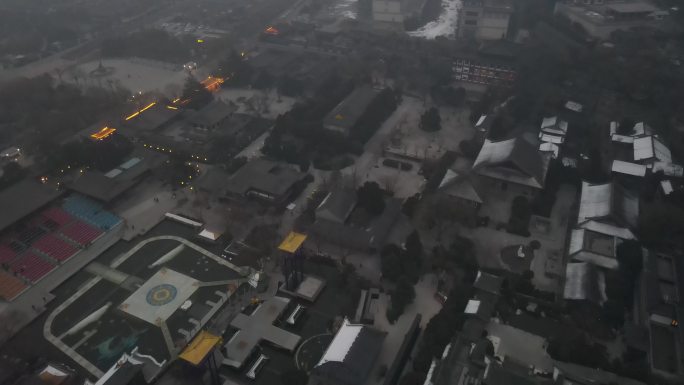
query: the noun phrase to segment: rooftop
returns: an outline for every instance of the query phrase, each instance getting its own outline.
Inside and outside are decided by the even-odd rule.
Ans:
[[[620,226],[636,227],[639,214],[639,201],[637,197],[633,196],[624,190],[619,184],[612,182],[601,184],[591,184],[587,182],[583,182],[578,219],[578,225],[592,219]]]
[[[634,161],[647,160],[656,160],[671,163],[672,161],[672,156],[669,149],[658,137],[650,135],[634,139],[633,145],[634,157]]]
[[[297,182],[303,178],[305,174],[296,170],[289,165],[278,163],[263,159],[257,159],[247,163],[233,174],[228,182],[227,191],[231,193],[245,196],[251,190],[255,190],[276,196],[279,196],[285,193]]]
[[[456,172],[450,169],[448,169],[438,188],[444,193],[450,196],[478,203],[484,203],[474,184],[470,177],[460,175]]]
[[[612,169],[611,167],[612,172],[633,176],[642,177],[646,175],[647,168],[646,166],[634,163],[617,160],[614,160],[612,164]]]
[[[42,184],[32,179],[25,179],[5,189],[0,192],[0,231],[1,231],[46,205],[60,196],[62,192],[50,186]]]
[[[231,322],[232,327],[239,329],[233,337],[224,345],[227,359],[233,367],[241,367],[242,365],[261,341],[264,340],[289,351],[293,351],[299,343],[301,338],[300,336],[274,326],[274,322],[280,317],[290,303],[290,299],[276,296],[268,299],[261,303],[251,315],[247,315],[243,313],[239,313]]]
[[[607,5],[606,4],[606,8],[615,12],[620,13],[650,13],[655,12],[660,10],[649,3],[641,1],[636,2],[615,3]]]
[[[345,222],[355,207],[357,199],[355,190],[338,189],[330,192],[324,199],[316,209],[316,219],[324,219],[332,222],[341,223]]]
[[[189,119],[190,123],[197,126],[213,126],[221,122],[230,116],[237,108],[234,106],[230,106],[219,100],[215,100],[194,114]]]
[[[603,304],[607,299],[605,292],[605,277],[602,271],[592,264],[584,262],[578,263],[568,263],[566,269],[566,279],[563,297],[569,300],[586,300],[598,304]]]
[[[378,94],[378,91],[367,85],[355,88],[349,95],[327,114],[324,120],[324,126],[338,128],[348,131],[352,128]]]
[[[177,117],[181,111],[175,107],[171,108],[161,103],[155,103],[153,106],[133,116],[129,119],[124,121],[124,125],[130,130],[123,130],[128,133],[134,133],[137,131],[153,131],[158,129],[165,125]]]
[[[68,187],[72,190],[99,200],[105,202],[109,202],[116,198],[132,187],[139,181],[138,178],[148,171],[162,164],[166,159],[166,155],[161,154],[147,149],[138,148],[131,155],[131,157],[117,167],[105,173],[94,170],[88,170],[74,180]]]
[[[356,385],[364,383],[368,377],[380,352],[386,334],[365,325],[351,324],[346,318],[341,327],[326,350],[318,364],[314,367],[313,372],[320,377],[331,379],[338,384]]]
[[[472,167],[478,174],[536,188],[543,188],[547,173],[550,160],[550,156],[539,152],[536,147],[520,137],[496,142],[486,139]]]
[[[125,300],[118,308],[128,314],[138,318],[151,324],[156,325],[160,320],[165,321],[193,294],[199,285],[199,281],[167,268],[162,268],[149,279]]]

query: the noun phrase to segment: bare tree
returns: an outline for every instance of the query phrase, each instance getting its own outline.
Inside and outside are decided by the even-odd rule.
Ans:
[[[397,172],[392,174],[384,175],[379,178],[382,188],[389,193],[393,195],[395,194],[399,178],[399,172],[397,169]]]

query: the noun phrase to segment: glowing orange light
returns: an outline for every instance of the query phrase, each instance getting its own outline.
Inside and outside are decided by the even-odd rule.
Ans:
[[[180,101],[180,98],[177,98],[173,100],[172,103],[176,103]]]
[[[108,127],[105,127],[100,130],[90,135],[91,138],[95,140],[102,140],[112,135],[116,130],[116,129]]]
[[[204,40],[202,39],[197,39],[197,41],[196,39],[197,43],[204,43]]]
[[[266,28],[264,32],[269,35],[274,35],[274,36],[279,34],[280,33],[278,29],[272,26],[270,26]]]
[[[178,110],[178,108],[173,106],[167,105],[169,106],[166,106],[167,109],[174,110]]]
[[[143,112],[156,105],[156,102],[153,102],[149,104],[148,105],[125,118],[126,122],[127,121],[139,115]]]
[[[155,103],[157,102],[153,102],[151,103],[143,108],[143,109],[140,110],[140,112],[143,112],[147,110],[157,104]]]
[[[220,77],[214,77],[210,76],[208,77],[200,83],[209,91],[217,91],[221,84],[225,83],[225,79]]]
[[[126,122],[127,121],[139,115],[140,113],[141,112],[136,112],[132,114],[125,118]]]

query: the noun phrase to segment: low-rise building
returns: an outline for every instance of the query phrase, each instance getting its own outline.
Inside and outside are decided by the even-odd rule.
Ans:
[[[236,109],[234,106],[230,106],[219,100],[215,100],[192,115],[188,120],[191,125],[195,128],[206,130],[212,130],[217,128],[231,116]]]
[[[458,14],[458,23],[457,34],[459,38],[464,39],[487,40],[497,40],[506,38],[508,34],[511,17],[514,11],[513,3],[509,0],[465,0]]]
[[[518,49],[518,44],[507,41],[484,42],[475,53],[460,53],[456,58],[453,64],[454,79],[458,82],[483,86],[490,85],[504,86],[508,87],[513,85],[517,74],[516,64]]]
[[[364,85],[356,88],[343,100],[328,113],[324,119],[323,124],[325,129],[341,133],[347,137],[359,120],[379,94],[379,92],[368,85]]]
[[[581,25],[590,36],[603,40],[608,39],[613,32],[620,30],[626,30],[639,27],[647,27],[658,28],[662,26],[664,18],[668,15],[667,11],[662,10],[647,0],[565,0],[556,2],[555,13],[564,15],[574,23]]]
[[[645,254],[641,277],[636,287],[634,321],[637,326],[648,330],[648,341],[646,345],[651,370],[655,375],[677,383],[684,381],[684,334],[679,326],[679,322],[684,315],[684,308],[681,295],[684,284],[681,278],[684,271],[684,263],[678,258],[660,253],[650,252]]]
[[[634,235],[631,230],[637,226],[639,215],[639,199],[615,182],[600,184],[594,184],[583,182],[577,223],[577,227],[583,229],[623,239],[635,239]]]
[[[278,163],[264,159],[257,159],[247,163],[233,174],[227,183],[225,194],[226,198],[235,200],[254,199],[273,204],[280,204],[285,202],[296,190],[298,184],[302,183],[307,174],[297,170],[290,165]]]
[[[364,384],[371,375],[372,370],[382,348],[386,333],[365,325],[351,324],[346,318],[320,360],[311,371],[308,385],[353,385]]]
[[[481,176],[491,184],[496,186],[489,186],[493,188],[507,189],[509,184],[517,186],[525,191],[527,195],[531,195],[544,188],[551,157],[550,153],[540,152],[536,145],[532,145],[525,139],[521,137],[498,141],[486,139],[473,165],[474,173]]]

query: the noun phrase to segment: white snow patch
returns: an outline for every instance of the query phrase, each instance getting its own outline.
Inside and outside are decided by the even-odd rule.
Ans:
[[[358,0],[341,0],[332,6],[332,12],[331,12],[334,16],[346,18],[351,19],[357,19],[357,15],[358,13],[357,8]]]
[[[454,37],[458,20],[458,12],[462,5],[461,0],[442,0],[443,9],[438,19],[430,22],[416,30],[408,32],[410,36],[428,39],[434,39],[439,36]]]

